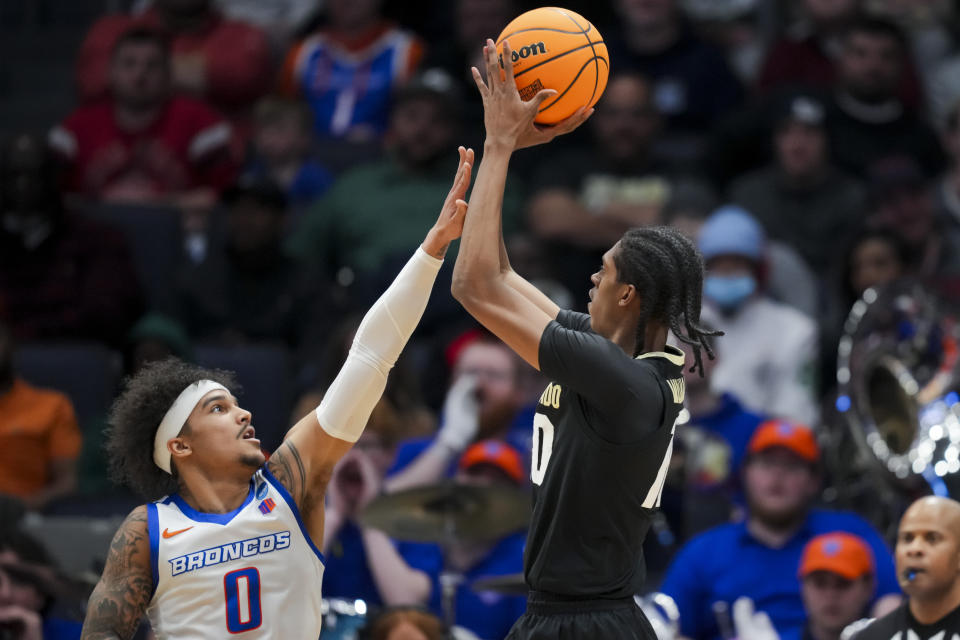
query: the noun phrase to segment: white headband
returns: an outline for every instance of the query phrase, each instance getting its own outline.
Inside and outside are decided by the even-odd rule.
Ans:
[[[167,446],[168,441],[178,435],[190,414],[202,398],[208,393],[214,390],[222,390],[229,394],[229,390],[219,383],[209,380],[201,380],[187,386],[179,395],[169,408],[157,429],[154,442],[153,460],[157,466],[169,474],[171,473],[171,454]]]

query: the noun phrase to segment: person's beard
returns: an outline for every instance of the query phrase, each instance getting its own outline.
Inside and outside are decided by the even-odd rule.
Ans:
[[[240,462],[246,466],[256,469],[263,465],[264,457],[261,452],[261,454],[245,454],[240,457]]]
[[[519,408],[516,402],[511,399],[492,400],[484,404],[481,408],[479,415],[478,439],[496,438],[503,435],[509,428]]]
[[[771,529],[778,531],[787,531],[792,529],[806,517],[806,508],[796,511],[777,511],[764,509],[754,501],[748,498],[748,504],[751,516],[764,524]]]

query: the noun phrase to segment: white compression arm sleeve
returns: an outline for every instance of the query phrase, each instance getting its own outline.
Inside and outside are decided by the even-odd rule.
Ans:
[[[360,436],[386,385],[387,376],[416,327],[426,306],[437,274],[443,261],[430,256],[420,247],[384,293],[373,305],[364,317],[358,329],[346,361],[316,410],[316,416],[322,428],[330,435],[354,443]]]

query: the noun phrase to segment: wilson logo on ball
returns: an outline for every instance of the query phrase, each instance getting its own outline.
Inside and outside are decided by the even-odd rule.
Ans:
[[[511,52],[511,59],[513,63],[533,56],[546,53],[545,43],[541,42],[526,45],[517,50]],[[503,67],[502,53],[499,57],[500,66]]]

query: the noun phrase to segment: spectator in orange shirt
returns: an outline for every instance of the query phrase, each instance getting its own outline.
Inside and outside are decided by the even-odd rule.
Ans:
[[[37,389],[16,377],[13,365],[13,340],[6,326],[0,323],[0,492],[18,497],[32,510],[40,510],[53,499],[70,494],[77,485],[76,463],[81,450],[82,438],[71,403],[65,395],[53,391]]]
[[[232,182],[237,167],[230,150],[232,130],[219,114],[205,104],[191,98],[171,95],[171,61],[168,41],[160,32],[135,26],[117,40],[110,68],[110,97],[75,110],[62,124],[51,131],[50,144],[68,164],[67,190],[99,200],[137,202],[161,201],[206,192],[211,203],[216,200],[215,193]]]
[[[102,98],[109,93],[111,59],[118,39],[134,25],[165,30],[171,38],[173,87],[177,90],[190,94],[211,104],[230,118],[243,136],[247,129],[246,125],[249,108],[273,86],[274,70],[268,37],[262,30],[252,25],[225,17],[216,8],[212,0],[156,0],[151,8],[140,15],[115,14],[106,16],[97,21],[87,33],[77,58],[76,79],[81,100],[87,102]]]

